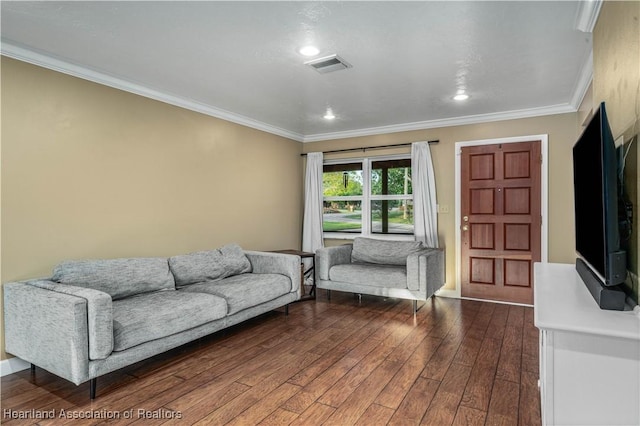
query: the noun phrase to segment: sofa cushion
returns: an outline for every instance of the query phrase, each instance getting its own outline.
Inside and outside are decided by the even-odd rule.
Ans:
[[[354,239],[351,257],[353,263],[370,263],[388,265],[406,265],[407,258],[409,254],[422,250],[422,243],[418,241],[397,241],[381,240],[359,237]]]
[[[400,288],[407,289],[407,282],[406,267],[391,265],[365,264],[342,264],[331,267],[329,274],[329,279],[333,281],[338,281],[355,284],[364,284],[377,287]]]
[[[218,281],[208,281],[183,287],[177,292],[189,292],[206,293],[222,297],[227,301],[229,315],[277,298],[287,293],[291,292],[291,280],[286,276],[279,274],[256,274],[252,273],[232,276]]]
[[[174,275],[177,287],[213,280],[217,280],[234,275],[245,273],[251,271],[251,265],[244,253],[241,247],[236,244],[230,244],[215,250],[194,252],[189,254],[174,256],[169,259],[169,263],[171,271]]]
[[[248,273],[252,271],[251,263],[240,246],[234,243],[231,243],[220,248],[219,250],[223,256],[223,260],[227,272],[226,276],[238,275],[239,274]]]
[[[137,294],[163,290],[175,290],[175,284],[173,276],[169,270],[167,258],[124,258],[122,259],[87,260],[66,261],[59,264],[54,268],[52,280],[58,283],[99,290],[109,294],[115,300]]]
[[[202,294],[173,291],[142,294],[113,302],[113,317],[114,351],[121,351],[143,343],[151,341],[175,334],[221,318],[226,316],[227,307],[224,299],[210,294]]]

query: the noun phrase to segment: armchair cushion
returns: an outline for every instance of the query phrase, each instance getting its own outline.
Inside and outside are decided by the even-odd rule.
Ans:
[[[356,284],[360,284],[365,283],[370,286],[392,288],[398,288],[407,289],[407,276],[405,267],[392,265],[364,264],[340,264],[332,267],[329,276],[330,280]]]
[[[359,237],[354,239],[351,257],[353,263],[370,263],[388,265],[406,265],[408,256],[423,249],[421,241],[393,241],[381,240]]]

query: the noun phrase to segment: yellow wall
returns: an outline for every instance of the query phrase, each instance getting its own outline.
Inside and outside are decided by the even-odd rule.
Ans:
[[[549,262],[571,263],[575,260],[573,220],[571,151],[577,136],[577,112],[543,117],[415,131],[311,143],[305,144],[304,151],[308,152],[403,143],[438,139],[440,143],[430,145],[434,166],[438,204],[449,206],[450,213],[438,214],[440,246],[445,248],[447,288],[452,290],[456,284],[455,258],[456,254],[455,227],[455,142],[544,134],[548,134],[549,180]],[[395,153],[410,153],[409,148],[390,150],[377,150],[367,151],[366,156],[375,156]],[[346,241],[328,240],[327,245],[342,244]],[[325,158],[341,158],[340,154],[332,154]],[[361,152],[354,155],[362,156]]]
[[[606,104],[607,113],[614,138],[624,135],[628,139],[639,132],[640,100],[640,1],[604,1],[593,34],[593,107],[597,106],[603,100]]]
[[[2,284],[10,281],[49,275],[54,265],[63,259],[141,256],[165,256],[218,247],[234,241],[248,249],[271,250],[285,248],[299,248],[301,239],[302,170],[300,143],[3,57],[1,65],[2,147],[1,181],[2,187],[2,267],[1,274]],[[3,342],[1,357],[6,359]]]

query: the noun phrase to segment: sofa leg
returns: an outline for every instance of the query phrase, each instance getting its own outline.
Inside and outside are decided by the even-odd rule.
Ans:
[[[288,316],[289,314],[289,304],[285,305],[285,316]]]
[[[36,369],[36,365],[32,363],[30,365],[30,371],[31,375],[35,375]]]
[[[331,300],[331,290],[327,290],[327,300]]]
[[[96,396],[97,378],[94,378],[90,380],[90,399],[93,400],[94,400]]]
[[[417,313],[418,309],[417,304],[417,300],[413,300],[413,312],[414,314]]]

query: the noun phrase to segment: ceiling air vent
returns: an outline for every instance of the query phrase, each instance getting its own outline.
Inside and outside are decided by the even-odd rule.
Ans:
[[[351,68],[352,66],[337,55],[335,54],[321,58],[320,58],[305,62],[305,64],[310,66],[320,73],[327,73],[344,69]]]

